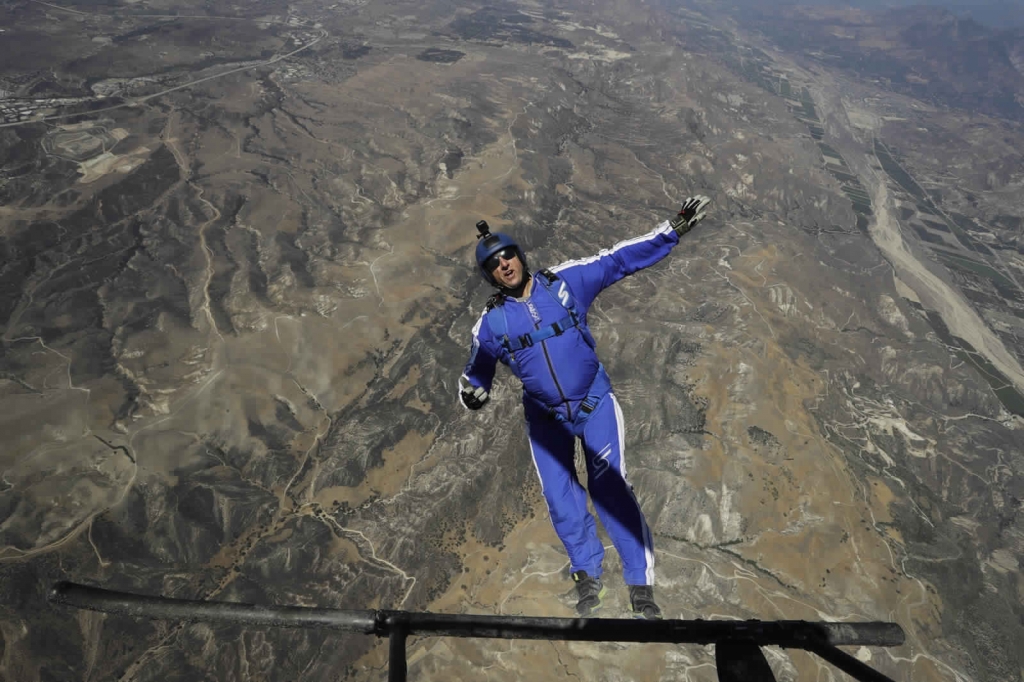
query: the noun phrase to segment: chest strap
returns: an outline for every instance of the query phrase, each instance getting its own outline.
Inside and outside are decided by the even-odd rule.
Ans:
[[[515,353],[543,341],[562,334],[572,328],[577,328],[589,346],[595,348],[596,344],[589,330],[576,311],[576,305],[568,286],[552,271],[545,269],[537,272],[535,283],[554,301],[565,310],[566,315],[554,323],[528,333],[514,337],[507,336],[508,326],[504,304],[506,298],[500,294],[495,295],[487,304],[488,319],[492,332],[509,354],[509,365],[515,375],[519,376]],[[556,292],[554,288],[556,283],[561,283]]]
[[[502,336],[502,343],[509,351],[513,353],[522,349],[532,347],[534,344],[562,334],[568,329],[579,326],[579,321],[574,312],[569,310],[569,314],[556,322],[542,328],[511,339],[507,334]]]

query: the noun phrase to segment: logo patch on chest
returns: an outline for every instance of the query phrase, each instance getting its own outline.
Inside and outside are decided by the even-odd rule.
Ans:
[[[541,317],[533,302],[531,301],[527,301],[526,306],[534,323],[538,323],[541,321]]]

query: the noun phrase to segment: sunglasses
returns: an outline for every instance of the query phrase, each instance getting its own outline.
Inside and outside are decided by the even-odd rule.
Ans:
[[[501,258],[507,261],[518,256],[517,250],[513,247],[505,247],[505,248],[489,257],[484,263],[485,270],[488,272],[493,272],[493,270],[499,266]]]

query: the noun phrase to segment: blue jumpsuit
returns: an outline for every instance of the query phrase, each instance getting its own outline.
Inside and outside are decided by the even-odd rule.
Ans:
[[[551,269],[558,277],[549,291],[538,279],[544,275],[535,273],[530,295],[522,299],[506,297],[503,303],[483,313],[473,328],[473,345],[463,376],[474,386],[490,391],[497,360],[510,367],[523,384],[523,399],[532,456],[552,522],[569,556],[572,571],[584,570],[592,577],[601,577],[604,549],[597,536],[595,522],[587,507],[586,493],[576,476],[574,462],[575,438],[580,438],[584,448],[589,491],[599,516],[621,558],[627,585],[653,585],[654,554],[650,530],[626,477],[623,416],[608,377],[595,352],[586,322],[587,311],[599,292],[624,277],[662,260],[680,240],[667,221],[649,233],[620,243],[587,259],[569,261]],[[558,299],[563,286],[568,288],[583,329],[571,327],[563,333],[515,351],[514,358],[493,331],[490,316],[502,314],[510,340],[565,319],[568,310]]]

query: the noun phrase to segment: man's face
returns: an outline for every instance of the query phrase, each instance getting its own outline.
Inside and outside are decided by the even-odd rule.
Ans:
[[[490,257],[487,263],[491,268],[491,274],[499,285],[507,289],[515,289],[521,284],[523,277],[523,265],[514,248],[508,247]]]

